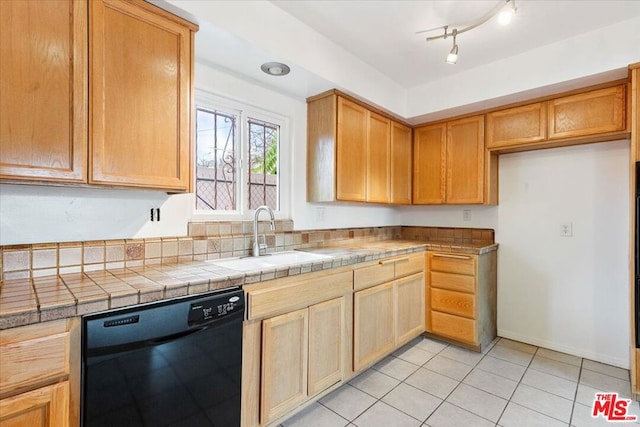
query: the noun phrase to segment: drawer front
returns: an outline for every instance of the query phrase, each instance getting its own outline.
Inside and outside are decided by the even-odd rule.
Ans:
[[[357,290],[363,289],[388,282],[393,281],[395,275],[394,260],[392,259],[388,259],[384,260],[380,260],[377,264],[367,267],[361,268],[354,270],[354,289]]]
[[[430,286],[443,289],[447,289],[455,291],[471,293],[475,293],[476,289],[476,281],[475,276],[470,276],[457,274],[445,273],[435,271],[430,273]]]
[[[435,311],[431,311],[431,332],[434,334],[453,339],[462,342],[474,345],[477,345],[477,332],[476,323],[474,320]]]
[[[66,327],[66,321],[58,321],[51,324],[39,324],[5,331],[8,339],[0,344],[0,395],[14,390],[65,376],[69,374],[69,333]],[[34,327],[40,327],[41,333],[34,333]],[[14,335],[12,338],[7,335]]]
[[[475,296],[471,294],[440,289],[432,288],[430,292],[431,309],[451,314],[462,316],[473,319],[476,317],[475,307]]]
[[[476,262],[477,256],[473,255],[463,255],[444,253],[429,253],[429,265],[430,271],[438,271],[458,274],[471,275],[476,275]]]
[[[351,292],[353,287],[352,282],[353,277],[351,271],[320,277],[297,282],[293,282],[282,285],[247,291],[248,305],[248,320],[255,319],[303,308],[313,304],[331,299]]]
[[[423,272],[425,268],[425,257],[423,253],[419,253],[421,254],[410,255],[406,257],[401,257],[396,259],[395,266],[395,277],[396,279]]]

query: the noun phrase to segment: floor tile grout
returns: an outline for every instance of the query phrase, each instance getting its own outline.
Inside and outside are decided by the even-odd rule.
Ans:
[[[422,337],[414,340],[402,347],[403,353],[412,349],[421,350],[429,355],[428,359],[421,364],[418,364],[402,358],[402,354],[394,353],[379,361],[346,383],[335,391],[339,390],[346,385],[350,386],[373,399],[372,403],[363,409],[351,420],[342,415],[318,400],[318,404],[345,421],[347,426],[356,426],[355,421],[362,417],[376,405],[380,403],[385,405],[417,422],[422,426],[427,426],[429,421],[443,406],[445,402],[470,416],[477,417],[488,422],[495,426],[500,426],[507,410],[510,404],[517,405],[525,410],[545,416],[569,426],[573,426],[577,401],[578,393],[585,370],[619,381],[626,381],[620,377],[621,372],[611,371],[618,374],[610,375],[607,373],[586,368],[584,363],[587,359],[580,357],[580,364],[568,363],[564,361],[553,358],[546,357],[539,351],[545,348],[537,346],[530,346],[536,349],[531,354],[526,366],[513,360],[524,360],[521,356],[516,353],[511,357],[501,352],[502,357],[497,357],[490,352],[499,345],[502,340],[506,342],[501,345],[505,348],[522,353],[530,354],[527,350],[512,344],[507,344],[507,341],[518,343],[518,341],[502,338],[496,338],[486,350],[481,353],[481,357],[473,364],[460,361],[462,360],[472,362],[472,358],[466,358],[461,354],[459,360],[455,358],[456,354],[451,351],[445,352],[446,349],[459,349],[465,351],[469,350],[462,347],[458,347],[452,344],[440,342],[429,337]],[[490,395],[506,402],[495,422],[487,418],[448,400],[462,385]],[[408,411],[416,413],[413,415],[383,400],[392,393],[399,388],[402,384],[430,396],[440,401],[433,400],[431,404],[437,403],[433,408],[429,407],[430,412],[425,419],[417,418],[418,411],[411,411],[411,407],[405,407]],[[516,393],[523,384],[538,392],[544,393],[554,399],[552,402],[557,402],[559,406],[555,406],[561,410],[566,410],[566,403],[560,403],[563,401],[571,401],[571,409],[569,413],[568,422],[564,421],[549,414],[529,407],[513,400]],[[452,385],[451,381],[456,381],[455,385],[443,398],[419,387],[406,382],[422,369],[443,376]],[[482,389],[483,384],[474,381],[476,385],[470,384],[465,382],[470,375],[477,371],[481,371],[488,374],[497,376],[516,383],[508,398],[506,398],[494,393],[501,390],[489,387],[493,392]],[[373,372],[398,382],[389,389],[384,388],[382,394],[376,393],[380,398],[367,391],[356,386],[352,382],[368,372]],[[523,382],[528,372],[534,372],[546,375],[575,384],[572,400],[566,396],[570,395],[565,392],[563,396],[555,393],[561,393],[563,389],[556,389],[552,387],[545,389],[538,387],[545,387],[539,381],[534,380],[532,383],[538,386],[532,385]],[[488,371],[479,366],[489,355],[494,359],[516,365],[524,369],[518,380],[511,379],[516,375],[508,377],[497,372]],[[439,360],[437,363],[452,363],[446,367],[450,366],[454,371],[445,373],[426,366],[438,356],[442,356],[446,361]],[[557,372],[567,376],[571,374],[571,371],[564,371],[555,363],[559,363],[578,369],[578,375],[576,380],[570,379],[565,376],[556,375]],[[401,379],[379,370],[385,366],[380,366],[381,362],[387,360],[392,364],[396,359],[398,362],[398,370],[392,371],[397,367],[392,367],[388,372],[403,378]],[[436,352],[424,348],[419,344],[428,340],[427,346],[431,343],[437,343],[441,348]],[[548,372],[540,369],[546,367],[537,362],[536,363],[537,368],[532,366],[535,360],[541,359],[547,360],[554,363],[547,365]],[[461,365],[469,369],[462,377],[455,375],[455,371]],[[408,376],[404,373],[408,365],[412,365]],[[559,382],[559,387],[569,387],[568,383]],[[415,360],[422,356],[417,352]],[[511,383],[505,383],[505,386],[510,386]],[[496,405],[500,403],[496,399]],[[551,410],[552,414],[557,411]],[[404,391],[406,394],[407,390],[405,387]],[[602,363],[602,365],[609,366],[609,365]],[[401,375],[397,375],[398,371]],[[490,415],[490,413],[484,413]]]

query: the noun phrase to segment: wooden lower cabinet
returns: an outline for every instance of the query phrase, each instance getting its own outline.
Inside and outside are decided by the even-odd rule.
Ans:
[[[343,348],[345,325],[345,298],[341,297],[289,313],[264,320],[262,324],[262,356],[261,419],[263,423],[276,418],[296,407],[310,396],[315,395],[341,380],[343,375]]]
[[[43,387],[5,399],[0,400],[0,426],[5,427],[65,427],[69,426],[69,381],[64,381],[59,383]]]
[[[345,298],[337,298],[332,300],[309,307],[309,334],[308,377],[308,395],[312,396],[324,390],[341,380],[343,376],[344,342],[346,330],[345,319]]]
[[[424,332],[425,289],[423,272],[362,290],[354,293],[354,371],[359,372],[381,359],[400,346]]]
[[[345,311],[346,304],[345,297],[340,297],[299,310],[266,319],[262,323],[262,358],[260,408],[260,423],[264,425],[290,411],[311,397],[342,380],[344,371]]]
[[[427,291],[426,306],[426,331],[434,335],[454,341],[480,351],[490,344],[497,335],[496,312],[497,251],[493,251],[479,255],[471,254],[443,253],[427,251],[426,287]]]
[[[424,274],[420,273],[409,277],[397,280],[394,286],[395,294],[395,303],[396,315],[394,325],[395,325],[396,347],[402,345],[424,332],[425,328],[424,320],[425,306],[424,302],[425,296]]]
[[[394,310],[393,281],[354,293],[354,371],[359,371],[367,367],[387,354],[394,348]]]
[[[72,319],[65,319],[8,329],[0,331],[0,427],[38,427],[42,426],[59,427],[66,427],[70,425],[70,333],[73,323]]]
[[[261,419],[263,423],[275,418],[287,412],[305,400],[307,395],[308,324],[308,309],[303,309],[264,320],[262,326],[262,343],[261,408]]]

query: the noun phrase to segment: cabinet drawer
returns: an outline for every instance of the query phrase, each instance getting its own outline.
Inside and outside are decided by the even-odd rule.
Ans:
[[[248,319],[254,319],[285,312],[308,306],[315,303],[335,298],[351,291],[353,286],[351,271],[347,271],[329,276],[320,276],[302,281],[291,282],[280,285],[276,284],[270,287],[266,287],[254,290],[247,290],[248,306]]]
[[[434,310],[462,316],[473,319],[476,317],[475,308],[475,296],[471,294],[440,289],[432,288],[430,294],[431,308]]]
[[[434,271],[430,273],[430,286],[445,289],[462,292],[475,293],[475,285],[476,283],[475,276],[471,276],[439,272]]]
[[[2,331],[2,336],[0,343],[0,395],[7,392],[68,375],[69,371],[69,334],[66,320],[50,322]]]
[[[477,341],[476,327],[476,323],[474,320],[435,311],[431,311],[431,332],[446,337],[466,343],[475,345]]]
[[[405,257],[401,257],[396,260],[395,265],[395,277],[396,279],[414,274],[423,272],[425,267],[425,259],[424,254],[421,253],[417,255],[412,255]]]
[[[476,267],[476,256],[472,255],[463,255],[443,253],[429,253],[430,265],[430,271],[438,271],[458,274],[471,275],[475,275]]]
[[[367,267],[361,268],[354,270],[354,289],[358,290],[374,286],[391,281],[393,281],[395,274],[394,259],[380,260],[377,264]]]

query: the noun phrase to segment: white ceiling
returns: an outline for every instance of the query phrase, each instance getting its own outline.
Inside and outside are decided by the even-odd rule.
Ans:
[[[501,1],[494,0],[378,1],[364,0],[271,0],[274,4],[383,73],[401,86],[408,88],[428,83],[479,66],[619,22],[640,16],[640,1],[580,0],[547,1],[539,0],[516,0],[517,12],[515,19],[509,26],[501,27],[494,18],[477,28],[458,36],[459,59],[456,65],[445,64],[444,60],[452,45],[452,39],[425,42],[426,35],[439,35],[441,30],[418,36],[415,32],[449,24],[453,26],[470,23],[485,15]]]

